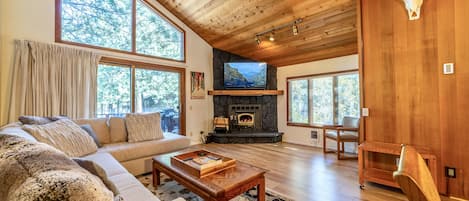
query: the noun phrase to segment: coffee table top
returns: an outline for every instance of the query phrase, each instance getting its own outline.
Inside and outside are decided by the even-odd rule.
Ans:
[[[212,175],[203,178],[199,178],[190,174],[179,168],[171,164],[171,157],[177,155],[189,152],[192,150],[186,150],[182,151],[165,154],[160,155],[153,157],[153,162],[157,164],[160,170],[169,176],[177,181],[183,181],[188,183],[182,185],[194,185],[203,190],[210,195],[216,197],[222,195],[226,192],[228,192],[263,176],[266,170],[242,162],[236,161],[236,167],[228,169]]]

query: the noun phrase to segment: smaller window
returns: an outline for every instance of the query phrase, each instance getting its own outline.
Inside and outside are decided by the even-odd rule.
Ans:
[[[353,73],[340,73],[328,75],[308,76],[303,78],[287,79],[288,87],[288,123],[299,124],[319,125],[332,124],[341,124],[344,116],[359,117],[360,113],[359,75],[355,72]]]

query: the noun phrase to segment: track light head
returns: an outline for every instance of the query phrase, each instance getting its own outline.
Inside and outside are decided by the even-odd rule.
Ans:
[[[293,36],[294,34],[295,36],[298,35],[299,31],[298,30],[298,26],[296,24],[296,22],[295,22],[292,27]]]
[[[255,36],[255,40],[258,46],[259,44],[260,46],[261,41],[262,42],[259,37],[258,35]]]
[[[273,30],[270,34],[269,39],[271,41],[275,41],[274,35],[274,31]]]

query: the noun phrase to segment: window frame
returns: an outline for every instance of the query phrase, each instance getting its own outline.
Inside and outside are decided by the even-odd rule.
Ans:
[[[102,57],[99,63],[104,64],[126,66],[130,67],[131,71],[131,112],[134,113],[135,111],[135,74],[136,76],[135,69],[143,69],[163,71],[170,72],[178,73],[179,75],[180,89],[179,93],[180,105],[180,112],[181,116],[180,121],[180,129],[179,134],[186,135],[186,101],[185,97],[186,97],[185,83],[186,69],[184,68],[174,67],[156,64],[130,60],[113,58],[111,57]]]
[[[55,42],[65,44],[83,47],[109,51],[114,52],[146,57],[178,62],[182,63],[186,63],[186,34],[185,30],[178,25],[164,14],[157,8],[147,0],[132,0],[132,14],[131,30],[132,34],[131,39],[131,51],[120,50],[111,48],[75,42],[64,40],[62,40],[62,0],[55,0]],[[162,18],[169,23],[175,28],[181,32],[183,36],[183,41],[182,43],[183,47],[182,53],[183,59],[181,60],[174,59],[156,56],[138,53],[136,49],[136,13],[137,1],[140,1]]]
[[[298,76],[286,77],[286,103],[287,113],[286,118],[287,126],[305,127],[310,128],[322,128],[325,124],[314,124],[312,116],[312,106],[313,104],[312,89],[311,85],[312,79],[322,77],[333,77],[342,75],[353,74],[358,74],[359,78],[361,77],[358,69],[354,69],[350,70],[338,71],[331,72]],[[308,123],[298,123],[290,121],[290,86],[289,81],[296,80],[304,80],[308,80]],[[333,114],[334,124],[336,124],[337,108],[337,102],[333,101],[333,109],[334,113]],[[337,84],[337,79],[333,79],[333,91]],[[336,92],[333,92],[333,100],[336,100]]]

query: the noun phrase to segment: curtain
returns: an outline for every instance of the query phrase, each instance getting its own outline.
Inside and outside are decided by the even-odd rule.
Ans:
[[[20,115],[50,116],[61,115],[66,115],[72,119],[94,117],[95,113],[97,83],[97,68],[100,56],[89,51],[82,50],[50,44],[46,44],[30,41],[16,40],[14,46],[14,56],[11,89],[10,93],[9,122],[17,121]]]

